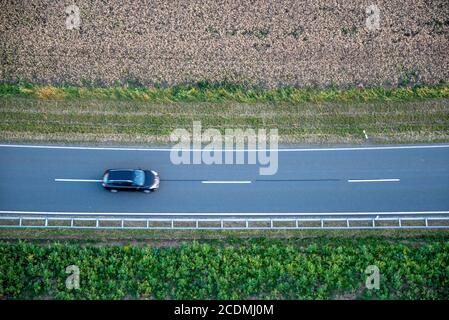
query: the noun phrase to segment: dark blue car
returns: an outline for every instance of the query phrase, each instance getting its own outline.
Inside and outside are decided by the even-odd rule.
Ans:
[[[155,191],[159,188],[160,179],[158,173],[152,170],[134,169],[110,169],[105,171],[102,184],[105,189],[112,192],[116,192],[120,190],[133,191],[142,191],[147,193]]]

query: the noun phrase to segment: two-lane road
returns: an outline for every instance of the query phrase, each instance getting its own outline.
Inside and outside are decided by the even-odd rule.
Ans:
[[[54,147],[38,146],[0,145],[0,211],[61,212],[100,213],[142,213],[150,215],[158,213],[317,213],[422,212],[434,211],[449,212],[449,145],[356,147],[303,149],[279,149],[278,172],[272,176],[259,176],[259,165],[173,165],[170,160],[170,149]],[[151,194],[124,192],[114,194],[104,191],[99,181],[107,168],[139,167],[153,169],[159,172],[161,177],[160,191]]]

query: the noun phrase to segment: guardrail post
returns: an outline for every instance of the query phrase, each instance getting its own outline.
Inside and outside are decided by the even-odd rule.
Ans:
[[[96,219],[96,228],[99,228],[99,219]]]
[[[299,227],[299,223],[298,219],[295,220],[296,224],[295,222],[296,228],[297,230]]]
[[[122,219],[121,222],[121,228],[124,228],[124,219]]]
[[[45,227],[48,227],[48,218],[45,218]]]
[[[245,225],[248,230],[249,227],[249,222],[246,218],[245,223]]]
[[[346,225],[348,229],[350,227],[349,220],[350,219],[346,219]]]
[[[402,228],[402,222],[400,218],[398,219],[399,227]]]
[[[223,229],[224,227],[224,223],[222,218],[220,221],[220,228]]]
[[[22,227],[22,218],[20,218],[19,221],[19,227]]]
[[[324,228],[324,220],[322,219],[320,219],[321,224],[321,228]]]
[[[146,222],[146,229],[149,229],[149,219],[147,219]]]
[[[199,227],[199,222],[200,221],[196,220],[196,229],[200,228]]]
[[[428,227],[428,220],[429,219],[425,218],[425,226]]]
[[[273,221],[274,220],[270,219],[270,228],[273,229]]]
[[[174,221],[172,218],[171,223],[171,229],[175,228],[174,227]]]
[[[74,225],[74,221],[73,217],[70,221],[70,226],[72,229]]]
[[[375,219],[373,217],[372,222],[372,227],[375,228],[376,227],[375,223]]]

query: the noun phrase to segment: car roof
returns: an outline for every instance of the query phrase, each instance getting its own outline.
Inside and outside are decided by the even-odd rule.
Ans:
[[[110,181],[133,181],[134,177],[134,172],[137,170],[131,169],[112,169],[107,172],[109,172],[108,179]]]

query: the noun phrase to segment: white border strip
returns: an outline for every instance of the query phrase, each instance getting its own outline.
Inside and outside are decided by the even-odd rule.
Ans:
[[[59,212],[34,211],[0,211],[0,214],[18,214],[41,215],[86,215],[107,216],[111,215],[126,216],[146,216],[150,215],[155,216],[316,216],[339,215],[417,215],[424,214],[428,215],[435,214],[440,215],[449,214],[449,211],[409,211],[387,212],[381,212],[377,211],[373,212],[299,212],[295,213],[293,212],[281,213],[277,212],[273,213],[262,213],[258,212],[252,213],[221,213],[217,212],[201,213],[181,213],[171,212],[173,213],[165,212],[139,212],[135,213],[127,212]]]
[[[347,180],[347,182],[352,183],[356,183],[373,182],[398,182],[401,180],[399,179],[396,178],[392,179],[351,179]]]
[[[205,180],[207,181],[202,181],[203,184],[250,184],[253,182],[251,181],[222,181],[214,180],[216,181],[210,180]]]
[[[55,182],[102,182],[102,180],[97,180],[81,179],[54,179]]]
[[[268,149],[217,149],[216,152],[224,152],[228,151],[239,152],[258,152],[256,151],[267,152],[275,151],[282,152],[309,152],[332,151],[352,151],[375,150],[390,150],[413,149],[449,148],[449,144],[439,144],[435,145],[419,145],[385,146],[361,147],[344,147],[322,148],[290,148]],[[178,148],[135,148],[113,147],[99,147],[65,146],[35,145],[0,144],[0,147],[5,148],[24,148],[47,149],[59,149],[82,150],[96,150],[119,151],[144,151],[167,152],[179,150],[180,151],[185,150]],[[203,149],[189,149],[184,151],[196,152],[203,151]]]

